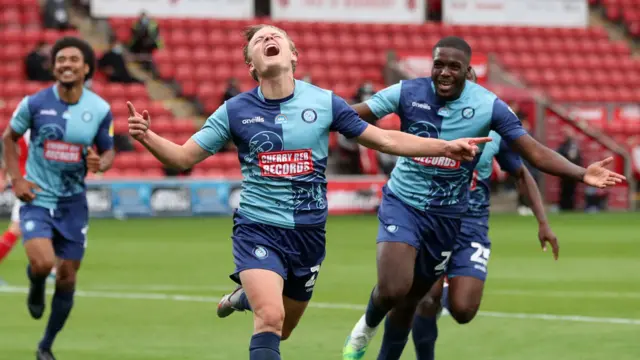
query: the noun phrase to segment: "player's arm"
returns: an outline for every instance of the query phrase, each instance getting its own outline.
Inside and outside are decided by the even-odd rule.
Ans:
[[[391,113],[395,113],[398,109],[401,90],[401,82],[390,86],[376,93],[369,100],[351,106],[360,118],[371,124],[375,124],[377,120]]]
[[[605,169],[605,166],[612,162],[612,157],[593,164],[587,169],[572,163],[555,151],[543,145],[530,136],[522,126],[520,121],[510,108],[501,99],[496,99],[494,104],[491,127],[505,140],[509,143],[511,147],[534,166],[544,172],[552,175],[575,180],[593,186],[602,188],[620,183],[625,177]]]
[[[20,170],[19,161],[18,147],[17,143],[23,135],[31,126],[31,117],[28,106],[28,97],[25,97],[14,112],[9,124],[3,134],[3,161],[6,171],[13,181],[24,178]]]
[[[361,144],[369,148],[393,155],[411,157],[430,157],[443,156],[462,161],[471,161],[478,149],[475,144],[491,141],[491,138],[466,139],[450,141],[420,137],[398,131],[380,129],[363,121],[353,109],[348,106],[344,100],[334,95],[333,100],[333,121],[331,129],[338,131],[348,138],[355,138]]]
[[[111,111],[108,111],[101,123],[95,138],[94,139],[94,143],[97,147],[99,158],[100,156],[98,172],[107,172],[111,167],[115,157],[115,153],[113,137],[114,133],[113,117]]]
[[[538,234],[539,240],[544,251],[546,251],[546,243],[551,244],[554,258],[558,259],[559,246],[555,235],[549,226],[541,194],[535,180],[521,160],[519,156],[510,149],[504,141],[502,141],[496,159],[502,169],[506,171],[516,179],[518,190],[521,194],[528,198],[531,204],[532,210],[538,222],[539,229]]]
[[[160,136],[149,129],[150,119],[148,112],[146,110],[141,114],[137,113],[132,104],[128,102],[130,114],[129,121],[129,131],[133,138],[140,142],[160,161],[167,167],[183,170],[189,169],[209,156],[217,152],[230,138],[230,134],[226,110],[226,106],[222,105],[216,112],[209,117],[202,128],[191,138],[183,145],[176,144]]]

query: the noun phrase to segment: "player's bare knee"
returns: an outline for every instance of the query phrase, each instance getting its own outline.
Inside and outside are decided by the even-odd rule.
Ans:
[[[427,295],[419,302],[417,307],[416,312],[419,316],[426,317],[431,317],[436,316],[438,311],[439,311],[440,307],[439,301],[438,301],[429,295]]]
[[[450,311],[451,315],[457,323],[462,324],[466,324],[472,321],[476,315],[480,306],[471,301],[451,301],[450,307]]]
[[[56,288],[58,288],[65,291],[72,291],[75,289],[76,281],[76,275],[75,273],[71,274],[65,274],[57,273],[56,276]]]
[[[378,284],[377,289],[378,300],[383,304],[390,307],[394,306],[400,303],[406,296],[409,292],[411,288],[411,283],[400,281],[384,281]]]
[[[284,320],[285,316],[284,308],[282,306],[268,305],[253,309],[256,320],[255,322],[256,332],[272,332],[280,334],[282,333]]]
[[[54,259],[50,259],[45,257],[40,257],[29,259],[31,268],[31,272],[36,275],[43,276],[48,275],[51,271],[54,265]]]

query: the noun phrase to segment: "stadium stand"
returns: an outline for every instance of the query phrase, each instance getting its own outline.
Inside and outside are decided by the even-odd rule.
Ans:
[[[17,105],[24,96],[42,89],[47,83],[27,81],[24,72],[24,58],[40,40],[52,45],[59,37],[66,35],[80,35],[75,31],[60,31],[43,29],[39,11],[32,11],[39,6],[38,2],[27,0],[17,2],[5,0],[0,2],[0,16],[2,20],[0,28],[0,41],[3,45],[0,51],[0,78],[4,79],[0,87],[0,126],[4,129]],[[128,99],[143,109],[148,109],[154,116],[154,127],[160,134],[178,142],[186,141],[197,129],[196,124],[191,119],[176,119],[171,112],[167,110],[161,102],[152,101],[144,85],[132,84],[108,83],[103,73],[97,71],[91,83],[92,90],[99,94],[112,104],[112,109],[115,119],[115,131],[119,134],[127,134],[126,116],[128,111],[124,105]],[[147,152],[131,153],[124,152],[117,157],[113,168],[104,176],[113,178],[124,177],[143,177],[160,178],[165,176],[161,164]],[[238,176],[240,166],[235,162],[221,160],[223,155],[202,164],[193,174],[213,177]],[[136,145],[136,150],[143,150]]]
[[[157,18],[164,46],[152,55],[162,80],[178,83],[183,98],[199,101],[204,107],[204,115],[211,113],[219,106],[229,78],[237,78],[243,91],[255,86],[243,62],[241,30],[249,24],[272,23],[289,31],[300,53],[299,76],[309,74],[317,86],[331,89],[344,98],[350,99],[359,85],[366,81],[372,82],[377,90],[385,86],[383,71],[389,49],[423,53],[444,35],[458,35],[470,42],[476,54],[491,55],[501,68],[513,74],[535,93],[544,94],[555,103],[582,107],[575,115],[581,119],[588,111],[601,113],[589,126],[606,132],[621,144],[630,144],[640,131],[640,122],[623,116],[626,109],[617,105],[640,103],[640,60],[632,58],[629,43],[622,40],[613,41],[604,27],[570,28],[555,28],[451,25],[435,22],[420,24],[385,24],[277,21],[267,18],[240,20]],[[22,70],[22,58],[40,39],[50,43],[62,34],[58,31],[42,30],[39,17],[26,10],[37,4],[35,0],[17,2],[1,0],[0,16],[4,21],[0,33],[0,39],[5,45],[0,51],[0,76],[7,80],[0,88],[0,97],[5,105],[1,110],[3,126],[22,96],[40,87],[40,83],[25,82]],[[183,143],[197,128],[189,119],[178,119],[159,102],[152,101],[144,85],[108,84],[103,74],[96,74],[93,89],[113,104],[120,104],[127,100],[135,101],[137,108],[147,108],[154,116],[154,130],[172,140]],[[135,143],[135,153],[121,153],[108,177],[163,177],[162,166]],[[640,0],[596,0],[589,3],[604,8],[609,20],[624,24],[631,35],[637,33]],[[194,168],[190,176],[216,178],[241,176],[236,154],[233,150],[208,159]],[[125,44],[129,39],[135,18],[113,17],[107,20],[114,35]],[[382,120],[379,125],[386,128],[399,128],[398,118],[392,116]],[[533,121],[540,118],[532,100],[523,107]],[[585,159],[597,156],[603,149],[594,145],[585,148]],[[113,105],[115,119],[126,118],[126,107]],[[116,121],[115,133],[127,135],[126,122]],[[562,139],[554,131],[547,140],[551,146],[557,146]],[[336,135],[332,135],[330,145],[333,150],[337,145]],[[378,167],[374,166],[365,173],[379,172]],[[614,103],[615,109],[603,108]]]
[[[430,23],[417,25],[324,23],[279,22],[275,23],[290,31],[302,56],[298,74],[310,73],[315,83],[322,87],[332,88],[339,95],[350,99],[357,84],[365,80],[372,81],[378,89],[384,85],[381,70],[385,62],[385,52],[390,49],[417,51],[428,49],[443,35],[461,35],[470,42],[476,53],[495,53],[506,68],[520,75],[532,86],[548,93],[553,100],[560,102],[640,102],[640,90],[636,85],[640,80],[640,61],[631,59],[629,45],[623,41],[610,41],[605,29],[597,27],[583,29],[559,28],[452,26]],[[159,21],[167,47],[153,55],[163,77],[176,80],[182,85],[184,96],[201,98],[207,105],[207,112],[213,111],[218,105],[217,99],[221,98],[227,79],[233,77],[240,79],[245,90],[254,84],[242,62],[240,31],[248,24],[271,20],[212,20],[170,19]],[[110,19],[111,26],[120,39],[127,40],[132,19]],[[338,63],[337,67],[327,67],[328,63]],[[609,70],[612,64],[617,65],[613,72]]]
[[[615,23],[622,25],[630,35],[636,38],[640,38],[640,1],[636,0],[591,0],[590,3],[593,6],[602,6],[605,12],[607,19]]]

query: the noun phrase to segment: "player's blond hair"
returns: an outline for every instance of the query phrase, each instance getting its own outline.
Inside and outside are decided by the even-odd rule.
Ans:
[[[243,48],[243,53],[246,65],[250,65],[251,59],[249,55],[249,44],[250,42],[257,32],[266,27],[272,28],[276,30],[285,36],[289,43],[291,52],[297,55],[298,53],[294,43],[287,33],[282,29],[278,27],[272,25],[262,24],[248,26],[243,32],[246,42]],[[255,81],[259,81],[256,70],[251,72],[251,75]],[[296,73],[295,72],[296,66],[296,61],[292,61],[292,72]]]

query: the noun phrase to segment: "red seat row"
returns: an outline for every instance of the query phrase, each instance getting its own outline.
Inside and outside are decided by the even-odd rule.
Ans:
[[[586,29],[572,28],[503,27],[497,26],[454,26],[431,22],[418,25],[408,24],[383,24],[314,22],[274,21],[270,19],[236,20],[198,19],[157,19],[162,34],[174,31],[202,31],[206,33],[221,31],[231,35],[240,33],[246,26],[263,23],[276,25],[283,28],[292,36],[301,32],[309,32],[311,28],[316,34],[331,33],[338,35],[345,34],[351,36],[362,34],[403,34],[407,36],[412,36],[416,34],[439,37],[452,34],[458,34],[466,36],[505,36],[510,37],[519,36],[532,37],[590,39],[606,39],[608,35],[605,29],[596,27]],[[112,18],[108,21],[116,31],[130,31],[135,18]]]
[[[637,38],[640,38],[640,1],[636,0],[599,0],[599,3],[604,7],[606,16],[610,21],[621,24],[625,27],[629,34]],[[594,6],[598,5],[598,1],[595,1]]]

